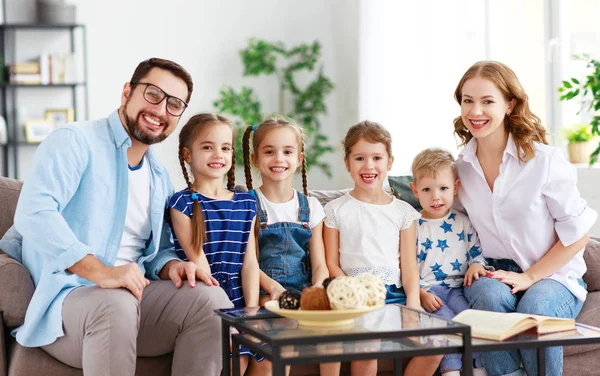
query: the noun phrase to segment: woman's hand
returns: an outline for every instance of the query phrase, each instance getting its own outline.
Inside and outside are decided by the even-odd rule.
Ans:
[[[497,270],[495,271],[486,273],[486,277],[492,278],[496,279],[501,282],[512,287],[511,292],[513,295],[519,291],[525,291],[535,283],[534,279],[526,273],[518,273],[501,270]]]
[[[463,283],[463,286],[471,286],[473,280],[478,280],[480,276],[486,276],[487,272],[487,271],[483,265],[479,263],[473,263],[468,269],[465,275]]]

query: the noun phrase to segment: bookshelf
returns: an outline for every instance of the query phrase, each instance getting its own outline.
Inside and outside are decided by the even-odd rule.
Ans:
[[[19,119],[18,110],[24,96],[33,91],[44,91],[43,95],[54,96],[57,90],[70,92],[68,103],[64,103],[64,107],[70,107],[73,111],[74,120],[87,119],[89,113],[87,79],[87,60],[86,29],[84,24],[47,24],[25,23],[5,23],[0,25],[0,66],[2,70],[0,77],[0,115],[6,120],[7,136],[7,143],[0,146],[0,150],[2,157],[2,176],[24,179],[19,173],[19,167],[22,153],[24,148],[35,148],[38,144],[25,142],[24,134],[23,119]],[[50,79],[43,79],[39,82],[25,83],[15,83],[11,78],[10,69],[16,64],[21,62],[17,60],[17,48],[23,48],[23,42],[19,41],[23,33],[33,32],[68,33],[69,50],[64,52],[70,54],[72,67],[78,74],[59,81]],[[44,52],[40,48],[40,57]],[[41,60],[39,64],[45,64]]]

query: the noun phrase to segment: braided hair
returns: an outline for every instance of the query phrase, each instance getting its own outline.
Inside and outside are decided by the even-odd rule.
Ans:
[[[193,200],[192,209],[192,226],[191,243],[195,254],[199,255],[206,235],[204,217],[197,194],[193,191],[193,182],[190,177],[186,164],[184,152],[187,148],[188,152],[202,130],[209,124],[220,123],[228,125],[231,128],[235,139],[235,127],[234,123],[222,115],[207,113],[201,113],[191,117],[182,128],[179,135],[179,139],[178,156],[183,175]],[[232,190],[235,185],[235,153],[232,149],[232,165],[230,169],[227,173],[227,188]]]

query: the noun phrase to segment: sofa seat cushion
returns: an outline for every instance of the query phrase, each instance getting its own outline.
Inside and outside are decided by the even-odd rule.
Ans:
[[[14,376],[49,375],[74,376],[83,376],[82,370],[68,366],[58,361],[40,348],[23,347],[16,342],[14,338],[10,338],[7,346],[9,362],[9,367],[8,375]]]
[[[600,291],[600,242],[598,238],[590,238],[586,246],[584,254],[584,259],[587,267],[587,271],[584,275],[583,278],[587,286],[588,292]]]
[[[83,370],[71,367],[57,360],[40,348],[30,348],[21,346],[12,337],[8,339],[9,373],[10,376],[52,375],[61,376],[83,376]],[[160,356],[152,357],[138,357],[137,360],[135,376],[171,376],[172,353]]]
[[[600,327],[600,291],[588,293],[586,300],[579,314],[575,320],[579,323],[590,325],[596,327]],[[591,351],[600,349],[600,344],[592,344],[588,345],[568,346],[564,346],[564,355],[567,356]]]
[[[0,254],[0,274],[2,277],[2,283],[0,283],[0,310],[3,314],[4,320],[4,324],[10,329],[15,328],[23,324],[27,308],[34,291],[34,285],[29,273],[23,265],[5,254]]]

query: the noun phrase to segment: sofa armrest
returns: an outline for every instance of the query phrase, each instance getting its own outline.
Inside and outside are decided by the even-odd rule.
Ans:
[[[34,284],[28,271],[22,264],[3,253],[0,257],[0,311],[3,316],[3,321],[8,329],[14,328],[23,324],[26,311],[34,291]]]

